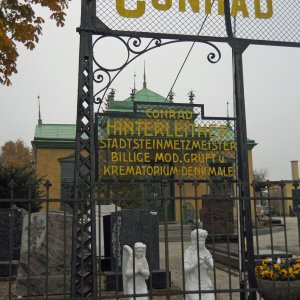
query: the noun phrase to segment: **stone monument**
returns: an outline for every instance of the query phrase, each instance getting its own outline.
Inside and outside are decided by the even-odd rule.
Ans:
[[[200,300],[199,291],[208,290],[213,290],[213,285],[208,275],[208,269],[213,269],[214,262],[212,257],[210,253],[205,246],[205,242],[208,234],[206,230],[198,229],[194,229],[191,234],[191,240],[192,244],[189,248],[185,250],[184,255],[184,268],[186,281],[185,282],[185,291],[195,291],[195,294],[187,294],[186,297],[187,300]],[[201,300],[215,300],[215,297],[213,293],[201,293]],[[200,287],[199,284],[199,278],[200,280]]]
[[[150,275],[147,284],[151,282],[152,288],[162,289],[166,287],[166,271],[160,269],[159,260],[160,262],[159,247],[159,217],[157,212],[144,209],[129,209],[116,212],[104,217],[104,230],[105,252],[105,256],[111,258],[110,269],[105,271],[106,283],[105,287],[107,291],[113,291],[117,290],[121,291],[123,289],[122,282],[122,256],[123,246],[126,245],[133,247],[136,242],[141,242],[147,246],[146,258],[149,265]],[[169,278],[171,282],[171,276],[169,273]]]
[[[203,228],[210,232],[210,234],[214,235],[214,241],[216,242],[227,241],[227,237],[232,241],[236,241],[237,237],[234,233],[234,226],[233,205],[234,201],[229,197],[221,194],[211,196],[207,195],[203,195],[203,205],[201,213],[200,218],[203,222]]]
[[[64,294],[69,292],[70,288],[71,261],[72,233],[72,215],[55,212],[39,212],[24,216],[23,221],[23,225],[21,249],[20,262],[18,270],[18,274],[16,284],[16,296],[28,296],[43,295]]]
[[[150,274],[148,264],[146,258],[146,245],[140,242],[136,242],[134,246],[134,254],[131,247],[127,245],[124,245],[123,250],[123,260],[122,267],[123,283],[123,287],[124,295],[140,294],[144,294],[148,292],[146,283],[146,279],[148,279]],[[137,298],[140,300],[148,300],[147,296],[142,296]],[[133,300],[133,297],[126,299]]]

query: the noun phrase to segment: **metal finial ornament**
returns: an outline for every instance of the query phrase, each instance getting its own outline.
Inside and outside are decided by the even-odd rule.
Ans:
[[[226,122],[228,127],[231,128],[231,124],[229,118],[229,103],[227,100],[227,118],[228,118],[227,122]]]
[[[41,115],[40,104],[40,97],[39,94],[37,98],[38,98],[39,112],[38,116],[39,115],[38,121],[38,125],[41,125],[42,123]]]
[[[227,100],[227,118],[229,118],[229,102]]]
[[[193,103],[195,96],[194,92],[191,90],[188,95],[189,97],[190,104],[194,104]]]
[[[134,90],[136,90],[136,71],[134,74]]]
[[[109,96],[109,101],[114,101],[115,97],[115,89],[112,88],[111,91],[108,96]]]
[[[146,79],[146,73],[145,60],[144,63],[144,75],[143,88],[147,88]]]
[[[108,110],[110,106],[111,101],[114,101],[115,95],[115,90],[113,89],[112,88],[106,99],[105,106],[105,110]]]
[[[130,96],[131,96],[131,100],[134,101],[135,97],[136,91],[135,89],[132,89]]]
[[[170,102],[173,102],[174,96],[176,94],[172,91],[174,90],[170,90],[168,96],[168,100],[169,98]]]

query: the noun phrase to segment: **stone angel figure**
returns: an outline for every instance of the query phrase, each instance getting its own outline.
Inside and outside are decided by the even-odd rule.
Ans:
[[[148,263],[146,259],[146,245],[140,242],[134,243],[134,259],[133,256],[133,251],[131,247],[127,245],[123,245],[123,261],[122,265],[123,287],[124,295],[137,294],[147,293],[147,286],[145,281],[150,275]],[[142,297],[136,297],[140,300],[148,300],[147,296]],[[126,299],[133,300],[133,297]],[[133,265],[136,268],[133,271]]]
[[[189,248],[185,250],[184,255],[184,269],[186,278],[185,287],[185,291],[195,291],[195,294],[187,294],[186,297],[187,300],[200,300],[199,291],[202,290],[213,290],[213,285],[208,275],[208,269],[213,269],[214,262],[212,257],[209,251],[205,246],[205,242],[208,234],[206,230],[196,229],[191,232],[191,240],[192,244]],[[215,295],[212,293],[201,293],[201,300],[215,300]],[[200,287],[198,286],[200,281]]]

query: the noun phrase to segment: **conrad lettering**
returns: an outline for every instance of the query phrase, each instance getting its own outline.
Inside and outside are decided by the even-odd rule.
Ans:
[[[142,17],[145,13],[147,8],[149,9],[153,8],[158,11],[167,11],[174,8],[176,4],[174,0],[169,0],[159,1],[157,0],[147,1],[147,6],[145,0],[116,0],[116,7],[117,11],[122,17],[129,18],[138,18]],[[270,19],[273,15],[273,4],[272,0],[232,0],[231,5],[231,16],[235,17],[239,15],[245,17],[249,17],[249,11],[254,9],[255,18],[262,19]],[[216,7],[218,15],[224,15],[224,0],[219,0],[215,1],[211,0],[179,0],[178,10],[182,13],[187,12],[185,11],[190,10],[194,13],[200,13],[211,14],[215,13],[214,7]],[[134,8],[129,9],[126,3],[135,3]]]

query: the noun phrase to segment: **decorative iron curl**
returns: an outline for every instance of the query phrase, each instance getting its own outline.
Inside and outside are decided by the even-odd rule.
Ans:
[[[209,42],[204,42],[207,44],[212,47],[215,51],[216,52],[210,52],[207,56],[207,58],[209,62],[214,64],[220,61],[221,57],[221,53],[218,47],[217,47],[213,44]]]
[[[103,39],[108,37],[118,39],[125,46],[127,51],[127,55],[123,63],[120,64],[120,66],[113,68],[107,68],[102,65],[95,57],[93,54],[93,61],[97,67],[93,73],[95,83],[101,84],[105,85],[98,92],[94,94],[94,103],[99,105],[98,110],[99,111],[107,92],[111,85],[122,70],[126,68],[131,62],[145,53],[158,47],[159,47],[179,42],[183,42],[183,40],[178,39],[162,41],[162,38],[151,38],[148,43],[143,44],[143,40],[149,40],[149,38],[133,37],[125,37],[110,35],[105,35],[97,38],[93,44],[93,49],[98,42]],[[221,57],[221,53],[217,46],[210,42],[204,41],[199,41],[198,43],[206,44],[215,49],[206,56],[209,62],[214,64],[220,61]]]
[[[99,84],[105,84],[105,87],[98,93],[94,95],[94,102],[95,104],[99,104],[101,105],[103,101],[103,98],[97,96],[101,93],[102,90],[104,90],[106,86],[107,87],[109,87],[111,83],[112,82],[110,73],[108,70],[102,69],[100,68],[102,67],[98,67],[93,73],[93,81]]]
[[[140,55],[150,50],[161,46],[162,44],[162,43],[161,39],[155,38],[151,39],[143,48],[142,45],[142,38],[140,37],[130,37],[127,41],[128,50],[133,53],[139,55]],[[166,44],[165,42],[164,46]]]

